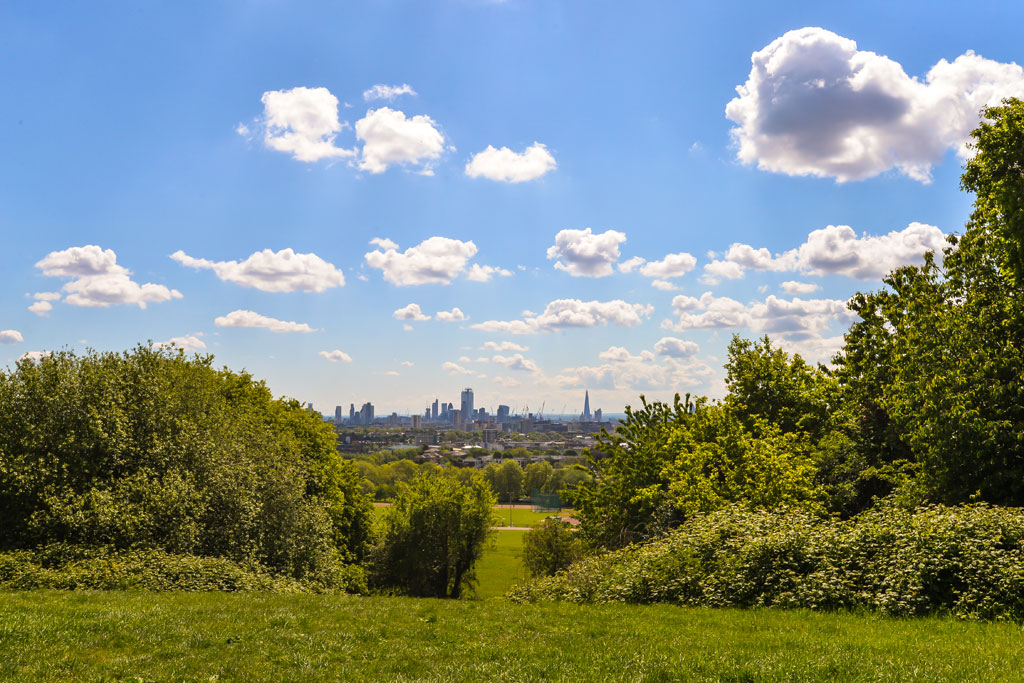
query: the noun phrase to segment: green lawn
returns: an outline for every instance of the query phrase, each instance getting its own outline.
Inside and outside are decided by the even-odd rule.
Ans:
[[[522,560],[522,541],[525,530],[502,530],[495,532],[494,546],[485,550],[476,567],[478,582],[475,596],[486,599],[503,595],[517,582],[524,579],[526,575]]]
[[[528,527],[539,523],[549,516],[556,515],[565,517],[574,515],[574,510],[566,509],[559,513],[535,512],[529,509],[512,508],[511,512],[512,526],[517,527]],[[510,511],[507,506],[498,505],[494,507],[496,518],[496,523],[501,526],[509,526]],[[387,508],[380,506],[374,506],[374,513],[379,519]]]
[[[451,601],[306,595],[94,593],[0,593],[0,679],[14,681],[258,681],[389,680],[470,681],[656,681],[681,680],[770,681],[1020,681],[1024,657],[1020,625],[968,623],[941,619],[897,620],[851,615],[799,612],[690,609],[667,606],[514,605],[498,601]]]

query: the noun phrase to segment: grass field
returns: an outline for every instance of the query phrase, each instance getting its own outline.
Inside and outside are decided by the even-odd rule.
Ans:
[[[533,681],[620,681],[714,680],[735,681],[1019,681],[1024,658],[1020,625],[980,624],[938,619],[901,620],[801,612],[688,609],[665,606],[512,605],[499,601],[450,601],[305,595],[93,593],[0,593],[0,679],[12,681],[311,681],[334,680]]]
[[[553,514],[564,517],[573,516],[575,510],[567,509],[559,513],[535,512],[529,509],[519,508],[513,508],[511,511],[512,527],[528,527],[539,523]],[[508,506],[494,506],[497,526],[509,526],[510,512]],[[374,513],[378,518],[384,514],[386,507],[380,506],[374,506]]]
[[[504,595],[515,583],[525,578],[526,574],[522,559],[522,541],[525,530],[502,530],[495,533],[494,546],[485,550],[476,567],[478,582],[476,589],[476,596],[483,599]]]

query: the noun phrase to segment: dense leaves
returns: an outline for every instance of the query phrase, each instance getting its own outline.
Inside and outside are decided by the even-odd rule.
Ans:
[[[328,582],[345,563],[358,562],[365,555],[370,523],[370,502],[360,491],[356,469],[337,455],[332,429],[293,401],[274,400],[266,386],[247,375],[212,368],[212,358],[189,358],[181,353],[140,346],[127,353],[58,353],[39,361],[21,360],[13,371],[0,374],[0,529],[0,549],[29,549],[60,545],[116,552],[146,550],[193,556],[223,558],[306,581]]]
[[[533,577],[551,576],[564,569],[584,556],[583,540],[574,533],[569,523],[549,517],[523,535],[523,560],[527,570]]]
[[[955,508],[933,507],[912,511],[885,505],[846,522],[798,511],[751,511],[737,507],[694,516],[663,539],[583,559],[559,574],[512,590],[511,597],[519,601],[622,602],[642,603],[663,602],[694,606],[766,606],[820,609],[863,609],[901,616],[949,612],[963,617],[1024,619],[1024,511],[975,505]]]
[[[488,537],[492,534],[494,496],[489,485],[480,475],[475,474],[465,483],[445,472],[432,475],[419,475],[409,483],[400,483],[393,504],[385,510],[381,530],[371,557],[371,583],[378,588],[412,596],[458,598],[474,581],[474,565],[481,555]]]

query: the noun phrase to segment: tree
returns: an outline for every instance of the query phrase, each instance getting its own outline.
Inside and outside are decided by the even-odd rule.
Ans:
[[[274,400],[267,387],[247,374],[212,368],[212,356],[191,358],[173,350],[156,350],[141,345],[128,352],[76,354],[67,350],[37,361],[21,360],[13,371],[0,373],[0,529],[0,550],[37,548],[57,544],[77,549],[142,550],[225,558],[242,563],[254,563],[300,579],[328,576],[338,563],[361,561],[366,551],[372,510],[355,467],[338,456],[332,427],[293,401]]]
[[[548,518],[524,534],[523,541],[523,559],[529,574],[534,577],[551,576],[583,557],[583,545],[580,539],[576,536],[567,522]]]
[[[852,434],[867,466],[891,463],[918,474],[907,484],[932,501],[952,503],[974,499],[1005,505],[1024,505],[1024,353],[1024,281],[1021,258],[1024,248],[1024,102],[1013,99],[983,110],[984,121],[972,134],[975,156],[967,163],[961,187],[976,193],[974,209],[963,236],[951,238],[941,260],[931,255],[923,266],[895,269],[884,281],[888,289],[854,298],[854,310],[862,317],[847,334],[839,378],[861,427]]]
[[[550,477],[553,471],[551,464],[545,461],[530,463],[524,470],[524,488],[527,493],[531,495],[534,490],[542,490]]]
[[[523,475],[523,470],[515,460],[507,459],[500,464],[490,463],[484,470],[483,475],[490,485],[500,501],[507,502],[518,499],[522,495]]]
[[[418,476],[410,483],[399,483],[397,497],[383,515],[383,529],[371,555],[371,581],[376,587],[419,597],[442,597],[457,598],[475,581],[474,568],[492,531],[494,497],[487,482],[479,475],[474,475],[466,485],[453,476],[438,475],[434,476]]]
[[[593,482],[579,486],[575,495],[583,535],[593,544],[611,549],[656,537],[697,512],[708,512],[735,502],[755,507],[772,507],[780,505],[820,509],[821,490],[815,485],[810,443],[802,432],[783,434],[778,427],[758,418],[749,428],[726,407],[708,403],[706,399],[680,401],[678,394],[671,405],[659,402],[649,403],[641,395],[642,407],[638,410],[626,407],[626,418],[614,434],[598,436],[598,449],[607,457],[590,461],[598,476]]]

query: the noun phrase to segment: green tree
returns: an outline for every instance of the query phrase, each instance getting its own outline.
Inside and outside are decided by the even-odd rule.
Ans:
[[[820,510],[821,492],[814,482],[815,472],[806,435],[801,432],[786,434],[762,419],[755,421],[751,430],[725,406],[710,404],[704,399],[681,401],[677,394],[673,404],[649,403],[641,395],[642,407],[638,410],[626,407],[626,418],[614,434],[600,435],[598,449],[607,456],[590,462],[598,474],[594,482],[579,486],[574,498],[582,521],[581,530],[589,541],[602,547],[617,548],[660,535],[696,512],[708,512],[735,502],[764,508],[785,505]]]
[[[121,550],[151,549],[174,553],[227,558],[240,563],[257,563],[297,578],[327,577],[339,563],[361,561],[367,547],[371,510],[355,467],[338,456],[333,428],[294,401],[274,400],[266,386],[246,374],[212,368],[212,356],[190,358],[179,352],[138,347],[125,353],[59,352],[39,361],[21,360],[13,371],[0,373],[0,529],[0,549],[25,549],[58,544],[71,548]]]
[[[529,463],[524,471],[524,483],[523,487],[527,494],[531,494],[535,490],[542,490],[550,477],[553,471],[551,464],[545,461]]]
[[[491,463],[484,469],[483,475],[501,502],[508,502],[518,499],[522,494],[524,474],[522,469],[516,461],[509,459],[500,464]]]
[[[408,484],[400,482],[395,500],[384,513],[381,533],[371,555],[371,582],[376,587],[414,596],[459,598],[475,579],[474,568],[492,531],[494,497],[489,485],[480,475],[474,475],[468,483],[461,483],[455,476],[418,476]]]
[[[551,576],[583,557],[583,544],[567,522],[548,518],[524,534],[523,541],[523,554],[524,564],[532,577]]]

